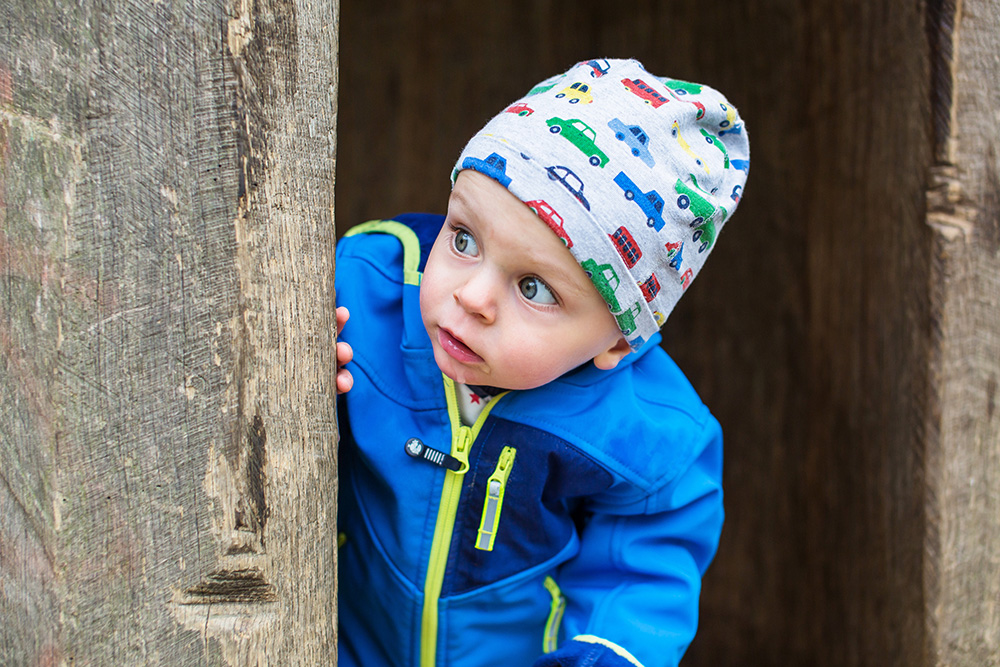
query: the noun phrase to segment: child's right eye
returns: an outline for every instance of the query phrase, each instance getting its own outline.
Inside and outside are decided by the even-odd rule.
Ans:
[[[519,288],[522,294],[527,300],[540,304],[557,304],[558,302],[551,290],[541,279],[531,276],[522,279],[519,283]]]
[[[468,232],[462,229],[456,229],[453,241],[454,247],[459,253],[474,256],[478,256],[478,246],[473,236]]]

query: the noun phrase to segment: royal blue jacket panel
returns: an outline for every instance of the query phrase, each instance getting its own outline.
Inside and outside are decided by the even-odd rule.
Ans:
[[[353,346],[355,387],[338,402],[341,428],[339,526],[344,538],[339,554],[340,664],[346,667],[470,667],[550,665],[675,666],[696,632],[701,577],[715,553],[722,524],[721,429],[678,368],[653,339],[609,372],[587,364],[538,389],[505,393],[493,400],[472,428],[459,423],[453,384],[438,371],[419,313],[419,278],[430,246],[442,223],[441,216],[402,216],[394,222],[364,225],[337,245],[337,304],[349,307],[352,317],[341,337]]]

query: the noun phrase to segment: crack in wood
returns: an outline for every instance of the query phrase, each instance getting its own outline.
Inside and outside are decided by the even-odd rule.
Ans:
[[[262,419],[259,415],[255,415],[248,429],[247,435],[248,445],[246,468],[246,477],[248,500],[248,512],[242,513],[237,510],[236,523],[237,528],[246,528],[258,534],[262,550],[265,544],[265,537],[264,532],[269,514],[265,496],[266,476],[265,472],[266,458],[266,432]]]
[[[278,600],[274,585],[266,581],[261,570],[256,567],[231,570],[218,570],[211,573],[203,581],[184,590],[183,595],[177,604],[186,605],[236,603],[271,603]]]

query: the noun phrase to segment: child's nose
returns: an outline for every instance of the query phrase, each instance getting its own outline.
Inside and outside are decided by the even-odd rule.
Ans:
[[[497,307],[492,281],[486,272],[478,272],[455,290],[454,295],[455,300],[466,312],[477,317],[486,323],[491,323],[495,320]]]

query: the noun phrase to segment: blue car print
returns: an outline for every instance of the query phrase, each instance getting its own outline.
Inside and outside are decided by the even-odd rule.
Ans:
[[[743,127],[742,123],[738,123],[733,126],[719,131],[719,135],[722,136],[726,134],[741,134]]]
[[[511,180],[506,174],[506,160],[497,153],[493,152],[485,160],[469,156],[462,162],[462,169],[472,169],[491,177],[506,188],[510,186]]]
[[[645,194],[624,172],[620,172],[613,181],[624,190],[626,199],[635,202],[647,217],[647,225],[659,232],[665,224],[662,216],[662,212],[664,204],[664,200],[654,189]]]
[[[584,207],[588,211],[590,211],[590,205],[583,194],[583,184],[580,178],[572,171],[564,166],[556,165],[546,167],[549,178],[563,184],[567,189]]]
[[[636,125],[627,125],[618,118],[613,118],[607,125],[614,131],[617,139],[624,142],[629,148],[633,156],[637,157],[643,161],[650,168],[654,167],[655,162],[648,148],[649,138],[642,128]]]
[[[591,76],[595,78],[599,78],[610,71],[610,65],[606,59],[593,59],[580,64],[585,64],[591,67]]]

